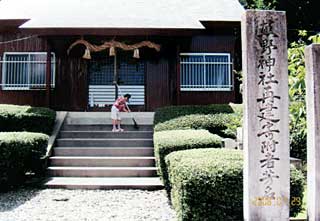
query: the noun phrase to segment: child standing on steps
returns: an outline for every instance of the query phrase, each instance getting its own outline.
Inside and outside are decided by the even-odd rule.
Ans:
[[[111,109],[111,116],[113,127],[112,132],[121,132],[125,131],[121,128],[121,123],[120,112],[129,112],[129,111],[126,104],[129,100],[131,97],[131,95],[130,94],[126,94],[123,96],[121,96],[117,99],[116,100]]]

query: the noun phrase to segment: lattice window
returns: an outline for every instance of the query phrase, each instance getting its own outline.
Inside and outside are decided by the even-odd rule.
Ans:
[[[131,55],[123,53],[117,53],[117,62],[118,84],[121,85],[144,85],[144,80],[145,66],[143,61],[132,58]],[[89,65],[89,85],[112,85],[114,76],[114,56],[106,56],[105,58],[95,59],[90,60]]]
[[[232,90],[232,78],[231,74],[232,64],[230,54],[224,53],[180,53],[180,87],[181,91],[228,91]]]
[[[5,52],[3,56],[3,60],[0,59],[0,64],[2,64],[2,83],[1,85],[3,90],[21,90],[40,89],[44,89],[46,86],[46,66],[47,52]],[[52,53],[51,60],[51,87],[55,87],[55,55],[56,54]]]

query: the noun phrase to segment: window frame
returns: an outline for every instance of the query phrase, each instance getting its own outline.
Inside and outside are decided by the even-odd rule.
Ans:
[[[234,85],[232,72],[233,62],[231,58],[231,53],[180,53],[179,56],[179,63],[180,87],[180,91],[184,92],[185,91],[233,91]],[[229,85],[226,85],[226,87],[209,87],[213,85],[207,85],[205,80],[207,75],[206,74],[206,65],[209,64],[216,64],[218,63],[222,63],[228,65],[228,77]],[[203,87],[196,87],[198,85],[183,85],[182,82],[182,64],[200,64],[204,66],[204,72],[203,70],[204,78],[204,83]],[[205,59],[206,56],[227,56],[228,60],[227,62],[206,62]],[[204,61],[198,62],[182,62],[181,59],[184,56],[200,56],[204,57]],[[193,89],[192,86],[195,86]],[[218,85],[221,86],[223,85]]]
[[[4,90],[45,90],[46,88],[45,84],[30,84],[31,66],[31,64],[37,64],[37,63],[46,65],[46,60],[44,61],[33,61],[30,59],[31,55],[47,55],[47,52],[5,52],[4,51],[2,59],[3,58],[0,62],[2,64],[1,79],[1,89]],[[7,86],[6,80],[7,72],[6,74],[7,68],[7,63],[13,63],[11,62],[15,62],[20,64],[24,62],[27,63],[28,82],[27,86]],[[56,57],[54,52],[51,52],[51,71],[52,69],[51,76],[52,80],[51,85],[52,88],[55,88],[56,66]],[[27,55],[29,60],[19,63],[19,61],[8,61],[6,57],[12,55]],[[44,80],[46,76],[45,74],[44,78]]]

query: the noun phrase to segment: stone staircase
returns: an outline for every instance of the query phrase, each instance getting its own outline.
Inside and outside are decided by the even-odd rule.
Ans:
[[[99,189],[158,189],[163,187],[159,177],[157,177],[156,172],[153,144],[153,113],[134,113],[135,118],[139,125],[138,130],[133,127],[131,118],[127,113],[122,114],[124,132],[111,132],[112,127],[110,117],[110,113],[96,113],[69,113],[61,129],[53,149],[53,153],[49,160],[49,165],[48,169],[49,178],[45,185],[51,188],[70,188]]]

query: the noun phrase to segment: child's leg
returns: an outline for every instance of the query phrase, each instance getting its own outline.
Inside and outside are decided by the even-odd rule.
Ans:
[[[121,130],[121,120],[117,120],[118,130]]]
[[[117,122],[117,120],[112,119],[113,129],[114,130],[118,129],[116,128]]]
[[[117,119],[118,131],[120,131],[120,132],[124,130],[122,129],[121,128],[121,121],[120,112],[118,109],[117,114]]]
[[[118,129],[116,128],[117,122],[117,116],[118,118],[117,113],[117,109],[113,106],[112,105],[111,112],[111,116],[113,128],[112,131],[114,132]]]

